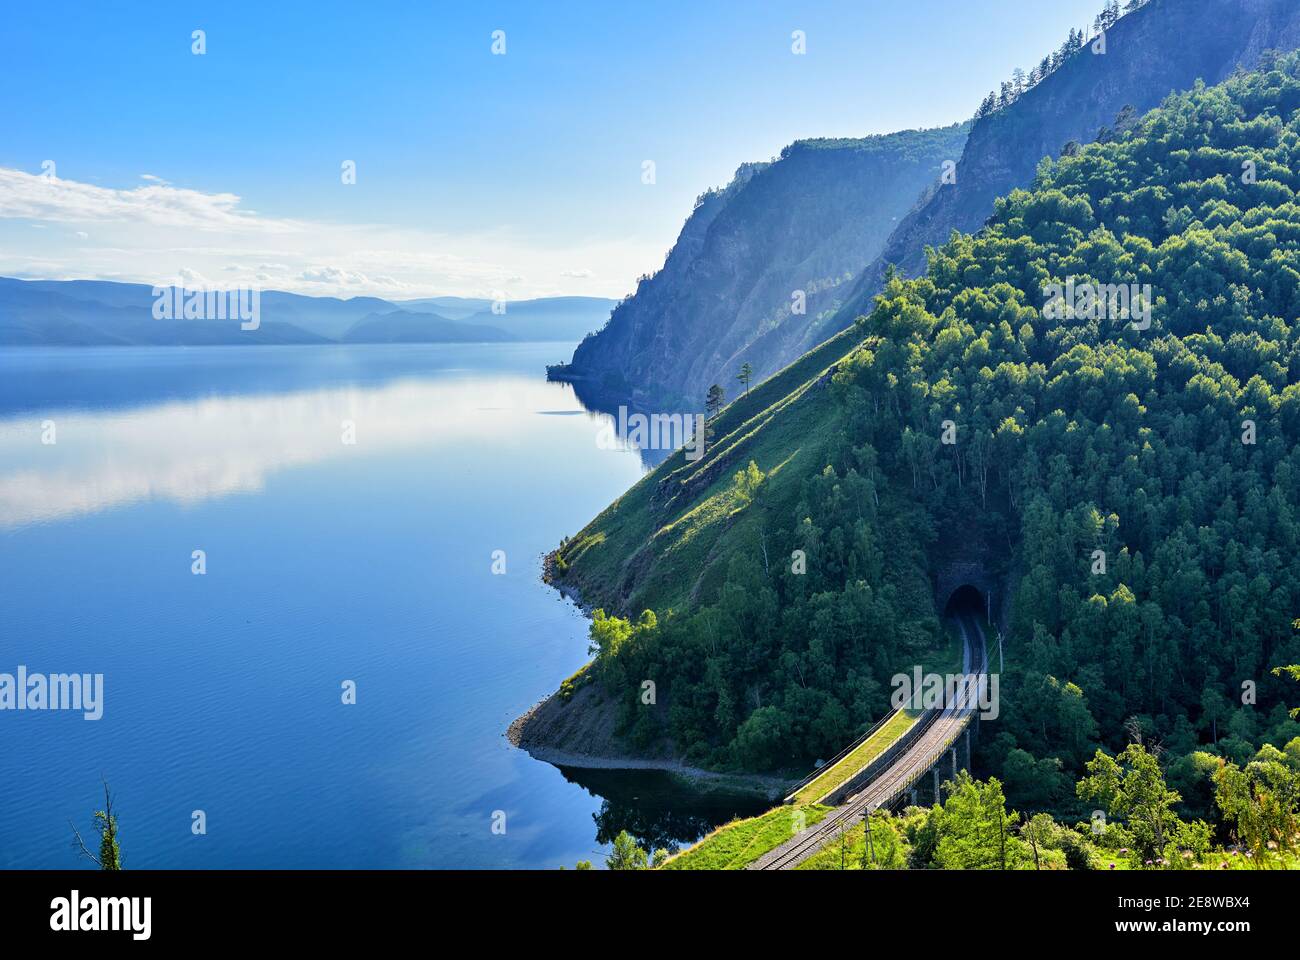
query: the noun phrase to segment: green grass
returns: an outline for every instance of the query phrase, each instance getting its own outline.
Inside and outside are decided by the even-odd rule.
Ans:
[[[743,869],[794,836],[796,823],[794,817],[801,812],[804,816],[804,827],[812,826],[821,820],[832,808],[821,806],[809,806],[799,807],[783,805],[756,817],[733,821],[717,829],[692,846],[669,859],[661,868],[671,870],[736,870]]]
[[[826,767],[820,775],[800,789],[795,798],[795,803],[812,803],[826,796],[856,775],[912,727],[920,711],[903,710],[897,712],[870,737],[840,761],[831,766]]]
[[[845,830],[842,836],[837,836],[828,841],[824,846],[797,866],[796,870],[816,871],[835,870],[860,870],[864,845],[864,825],[859,821]]]
[[[725,572],[727,559],[735,552],[754,550],[766,517],[791,515],[808,472],[823,465],[823,449],[839,428],[840,418],[825,386],[816,387],[821,374],[855,348],[862,336],[850,329],[823,344],[728,405],[713,424],[714,436],[703,459],[691,462],[680,449],[620,497],[567,543],[561,554],[569,567],[563,581],[579,589],[585,603],[634,616],[647,607],[661,614],[670,609],[684,609],[696,601],[710,601]],[[753,459],[766,476],[762,489],[763,509],[737,503],[732,491],[733,476]],[[682,493],[669,504],[666,498],[677,491]]]
[[[835,837],[797,866],[795,870],[818,871],[823,870],[860,869],[862,852],[864,844],[864,826],[860,821],[844,831],[844,835]]]

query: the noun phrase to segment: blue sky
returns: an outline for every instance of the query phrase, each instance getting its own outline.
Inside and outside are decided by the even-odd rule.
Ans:
[[[859,0],[855,2],[458,3],[404,2],[262,3],[11,4],[0,40],[4,137],[0,141],[0,274],[242,284],[329,294],[536,296],[563,293],[623,296],[641,273],[657,270],[698,193],[726,182],[741,162],[771,157],[794,138],[861,135],[959,122],[1017,65],[1027,69],[1100,10],[1102,0]],[[807,34],[807,54],[791,54],[793,30]],[[356,184],[340,183],[344,160],[356,162]],[[190,52],[195,29],[206,31],[206,54]],[[506,55],[491,54],[494,30],[505,31]],[[656,163],[654,186],[641,183],[644,160]],[[57,180],[37,179],[50,159]]]

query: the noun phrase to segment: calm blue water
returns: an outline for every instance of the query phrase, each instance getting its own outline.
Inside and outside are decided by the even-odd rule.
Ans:
[[[4,349],[0,358],[0,671],[103,673],[104,718],[87,722],[80,713],[0,711],[0,867],[75,867],[69,819],[88,833],[104,775],[114,789],[127,867],[551,867],[597,857],[624,825],[653,843],[688,839],[754,804],[685,795],[660,774],[565,773],[511,748],[502,734],[508,723],[586,660],[586,622],[539,579],[540,557],[635,482],[643,468],[637,453],[597,446],[602,417],[584,411],[567,385],[546,383],[539,370],[572,351],[562,344],[433,346]],[[206,812],[207,835],[190,832],[195,809]],[[206,575],[190,572],[194,550],[206,551]],[[356,704],[341,703],[344,680],[356,681]],[[505,551],[506,574],[491,573],[495,550]],[[491,831],[495,811],[505,811],[505,834]],[[45,422],[53,422],[56,443],[41,443]],[[344,421],[352,421],[356,443],[343,443]]]

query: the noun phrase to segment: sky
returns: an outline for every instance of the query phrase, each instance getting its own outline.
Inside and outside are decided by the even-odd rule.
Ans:
[[[741,163],[771,158],[796,138],[867,135],[960,122],[1017,66],[1028,69],[1096,14],[1103,0],[812,0],[784,2],[437,2],[429,0],[85,3],[10,4],[0,48],[0,275],[52,279],[88,278],[227,287],[245,285],[319,295],[535,297],[557,295],[626,296],[640,275],[658,270],[699,193],[726,184]],[[806,53],[795,54],[793,32],[802,30]]]

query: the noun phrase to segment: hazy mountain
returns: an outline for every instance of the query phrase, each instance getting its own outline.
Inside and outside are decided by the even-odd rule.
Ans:
[[[329,342],[325,336],[277,318],[288,313],[264,296],[259,328],[242,331],[239,320],[163,320],[154,318],[152,288],[145,285],[90,281],[24,281],[0,277],[0,343],[15,345],[207,345],[230,344],[305,344]]]
[[[371,314],[363,318],[345,332],[341,338],[344,343],[424,343],[493,342],[516,340],[514,336],[501,329],[481,324],[455,321],[432,313],[396,310],[387,312]]]
[[[487,299],[455,297],[448,296],[392,301],[395,305],[403,309],[415,311],[432,311],[448,319],[459,320],[490,309],[492,301]]]
[[[702,194],[660,272],[641,279],[634,295],[616,307],[606,327],[580,344],[568,369],[557,375],[594,385],[617,397],[664,399],[700,405],[710,383],[722,382],[731,393],[742,358],[752,362],[760,378],[792,359],[783,344],[799,339],[815,316],[839,306],[848,283],[879,253],[888,235],[927,184],[938,178],[944,161],[956,161],[966,137],[966,124],[943,128],[853,139],[799,141],[784,149],[776,161],[743,165],[727,187]]]
[[[401,308],[411,310],[427,310],[449,319],[493,326],[509,333],[516,339],[538,341],[579,341],[605,324],[617,302],[606,298],[572,296],[504,302],[502,312],[494,313],[492,300],[454,297],[440,297],[398,302]]]
[[[395,342],[426,338],[447,342],[517,339],[575,341],[604,321],[615,301],[600,298],[567,297],[509,302],[503,315],[492,314],[490,300],[444,297],[398,303],[375,297],[314,297],[280,291],[264,291],[261,295],[261,322],[258,330],[241,330],[238,321],[155,320],[153,288],[149,285],[92,280],[51,281],[0,278],[0,343],[14,345],[167,345],[323,343],[340,341],[362,322],[401,312],[426,315],[441,324],[462,324],[470,329],[448,327],[427,328],[418,335],[400,316],[388,322],[388,331],[377,325],[362,335],[370,342]]]

